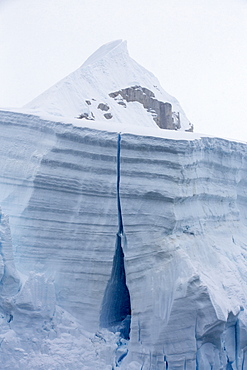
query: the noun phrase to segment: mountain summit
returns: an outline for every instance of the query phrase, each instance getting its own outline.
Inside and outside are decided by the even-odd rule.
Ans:
[[[118,40],[106,44],[102,46],[86,60],[80,68],[69,75],[29,103],[24,107],[32,110],[33,113],[46,113],[60,117],[70,117],[87,120],[108,121],[112,123],[127,123],[134,125],[153,127],[161,127],[159,128],[181,130],[192,130],[191,125],[185,115],[177,100],[166,92],[164,91],[156,77],[150,72],[133,60],[128,53],[126,41]]]

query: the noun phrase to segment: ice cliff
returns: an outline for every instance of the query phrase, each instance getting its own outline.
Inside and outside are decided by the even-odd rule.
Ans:
[[[125,107],[108,94],[125,90],[130,86],[140,86],[152,91],[151,85],[159,86],[157,80],[128,57],[124,44],[117,42],[100,49],[74,74],[82,76],[84,82],[78,86],[68,82],[72,77],[65,79],[21,111],[0,111],[0,214],[0,349],[2,369],[65,369],[186,370],[247,370],[247,215],[246,211],[247,193],[247,145],[243,143],[182,132],[190,126],[178,104],[176,109],[181,115],[181,130],[160,130],[147,108],[138,101],[124,101]],[[72,118],[82,114],[85,107],[94,105],[95,98],[95,107],[87,114],[95,120]],[[175,101],[165,99],[164,92],[156,95],[157,101],[170,102],[174,107]],[[125,77],[116,71],[127,66]],[[110,111],[114,119],[104,118],[104,114]],[[96,81],[105,91],[95,87]]]

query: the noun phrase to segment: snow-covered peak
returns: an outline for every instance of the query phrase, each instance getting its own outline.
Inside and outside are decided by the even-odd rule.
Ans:
[[[79,118],[85,121],[98,121],[113,125],[127,124],[134,126],[159,127],[163,128],[189,130],[190,124],[177,100],[164,91],[156,77],[132,59],[128,53],[126,41],[118,40],[106,44],[102,46],[86,60],[82,66],[49,89],[25,106],[33,114],[47,114],[59,117],[74,118]]]
[[[127,46],[127,42],[122,40],[116,40],[103,45],[98,49],[83,63],[82,67],[86,67],[87,66],[95,63],[101,60],[106,57],[112,57],[114,54],[114,52],[121,53],[126,53],[128,54]]]

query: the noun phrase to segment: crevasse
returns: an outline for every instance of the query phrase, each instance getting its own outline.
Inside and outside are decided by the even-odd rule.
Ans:
[[[129,339],[131,310],[130,297],[129,291],[126,282],[126,277],[124,263],[124,255],[122,245],[124,233],[121,207],[120,192],[120,164],[121,156],[120,152],[121,148],[121,134],[118,135],[117,158],[117,198],[118,220],[118,231],[116,235],[116,239],[115,254],[113,260],[113,264],[110,278],[107,284],[103,299],[100,320],[100,326],[115,332],[119,331],[121,336],[125,339]]]

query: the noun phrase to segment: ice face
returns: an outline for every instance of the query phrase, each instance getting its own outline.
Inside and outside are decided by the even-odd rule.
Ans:
[[[0,180],[0,202],[4,213],[9,215],[12,239],[7,224],[2,223],[1,254],[1,355],[7,369],[23,368],[38,369],[41,365],[47,368],[81,368],[110,369],[117,365],[123,369],[220,369],[244,369],[246,362],[247,323],[246,314],[246,266],[247,262],[246,186],[247,150],[245,144],[214,138],[199,138],[191,134],[189,141],[174,132],[173,139],[151,135],[138,135],[121,132],[121,150],[119,133],[45,120],[31,115],[1,111]],[[116,324],[123,336],[104,330],[102,326],[110,328]],[[126,330],[130,322],[130,305],[131,309],[130,331]]]

